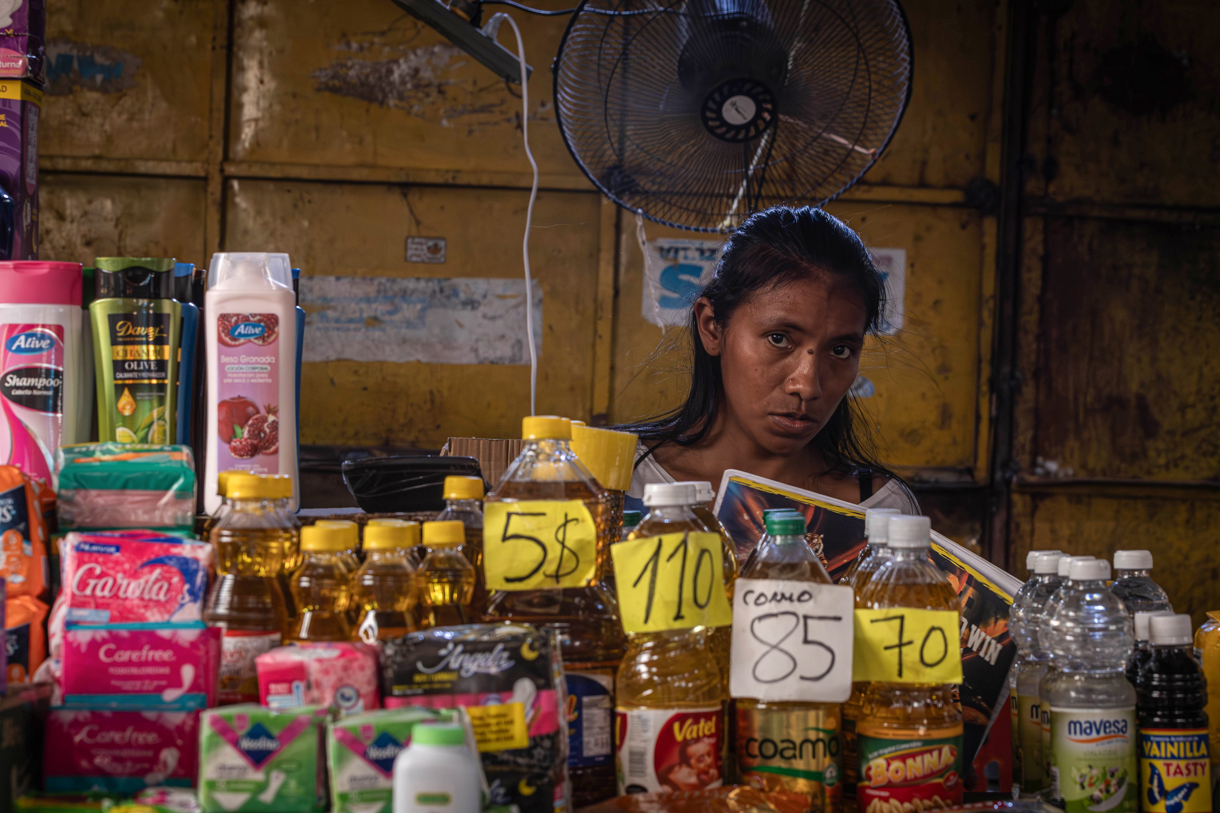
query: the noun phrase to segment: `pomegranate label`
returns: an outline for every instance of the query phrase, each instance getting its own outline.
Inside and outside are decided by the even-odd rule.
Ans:
[[[221,313],[217,320],[219,355],[219,394],[217,435],[220,442],[217,447],[218,471],[241,470],[259,474],[279,474],[279,446],[278,405],[281,356],[279,317],[270,313]]]
[[[618,709],[616,713],[616,734],[618,753],[618,790],[622,794],[675,791],[689,791],[719,787],[723,784],[722,758],[724,741],[724,718],[722,706],[683,711],[668,709]]]
[[[961,728],[952,736],[936,738],[887,737],[881,728],[870,732],[860,725],[857,740],[859,772],[857,789],[860,813],[899,813],[906,810],[929,811],[961,805],[963,797],[963,784],[960,777],[962,741]]]

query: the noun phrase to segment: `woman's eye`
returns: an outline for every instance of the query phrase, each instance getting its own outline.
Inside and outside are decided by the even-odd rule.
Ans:
[[[789,343],[786,335],[781,333],[772,333],[767,336],[768,341],[774,346],[782,348],[787,347]]]
[[[851,357],[852,353],[852,348],[847,345],[838,345],[832,348],[832,355],[836,358],[845,360]]]

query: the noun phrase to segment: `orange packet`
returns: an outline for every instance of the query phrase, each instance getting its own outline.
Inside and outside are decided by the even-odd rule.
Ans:
[[[8,599],[5,603],[5,641],[8,651],[7,675],[9,684],[26,683],[46,658],[47,644],[45,621],[48,611],[47,606],[36,599],[28,596]]]
[[[47,519],[54,506],[54,492],[48,487],[29,477],[16,466],[0,466],[0,578],[5,579],[8,599],[26,596],[43,599],[48,596]]]

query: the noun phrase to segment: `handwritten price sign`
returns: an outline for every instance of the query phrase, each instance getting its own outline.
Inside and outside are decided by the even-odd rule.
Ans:
[[[592,515],[581,500],[553,501],[539,500],[514,502],[487,502],[484,512],[484,570],[488,588],[492,590],[518,591],[588,586],[596,576],[597,531]]]
[[[799,581],[738,579],[734,598],[730,687],[732,697],[775,702],[844,702],[850,697],[852,683],[854,594],[850,587]]]
[[[853,672],[856,680],[897,683],[950,684],[962,682],[960,639],[960,615],[955,611],[902,608],[860,609],[855,611],[855,652]]]
[[[727,626],[732,623],[732,614],[723,582],[722,540],[718,534],[698,532],[683,532],[617,543],[611,547],[621,619],[627,633],[651,632],[700,626],[711,627]]]

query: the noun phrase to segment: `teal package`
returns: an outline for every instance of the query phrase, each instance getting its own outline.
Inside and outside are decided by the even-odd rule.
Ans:
[[[455,715],[449,711],[437,711],[419,707],[402,707],[347,716],[328,724],[327,749],[332,801],[332,813],[391,813],[393,766],[396,757],[410,742],[413,727],[420,722],[452,721]]]

